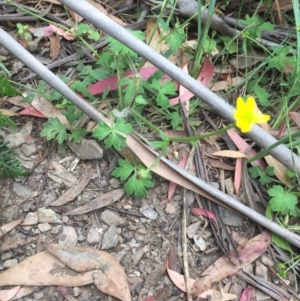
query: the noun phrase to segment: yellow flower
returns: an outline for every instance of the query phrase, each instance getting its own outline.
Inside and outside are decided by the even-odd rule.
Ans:
[[[236,121],[236,126],[240,129],[242,133],[250,132],[254,124],[260,124],[265,123],[270,120],[270,116],[265,114],[262,114],[257,108],[256,103],[253,97],[249,96],[247,96],[245,101],[242,97],[238,97],[236,103],[236,108],[234,111],[234,117]]]

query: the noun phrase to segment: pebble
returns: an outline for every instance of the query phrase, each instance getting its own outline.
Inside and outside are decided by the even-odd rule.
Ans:
[[[15,148],[20,146],[25,143],[25,141],[24,137],[21,133],[17,132],[19,133],[10,134],[5,136],[4,138],[4,142],[9,142],[8,145],[8,147]]]
[[[31,121],[27,121],[25,125],[20,129],[19,134],[20,132],[23,136],[25,140],[26,140],[29,135],[31,134],[33,127],[33,122]]]
[[[29,226],[36,225],[38,222],[38,213],[36,212],[30,212],[26,215],[25,219],[22,224],[24,226]]]
[[[37,153],[37,149],[35,144],[24,144],[21,146],[21,150],[22,152],[25,156],[29,157],[36,154]]]
[[[14,191],[17,195],[26,199],[28,199],[32,197],[37,193],[30,188],[19,183],[15,182],[13,184],[13,193]]]
[[[114,225],[116,226],[121,225],[125,223],[125,219],[121,218],[119,214],[110,210],[104,210],[100,215],[100,219],[109,226]]]
[[[112,188],[115,189],[119,188],[120,186],[120,181],[118,179],[114,178],[112,178],[109,182]]]
[[[18,260],[16,259],[8,259],[10,260],[6,260],[3,264],[3,268],[10,268],[16,265],[17,263],[18,265]]]
[[[118,234],[117,227],[113,225],[108,228],[108,230],[104,233],[103,237],[101,250],[102,249],[109,249],[114,247],[117,246],[118,242]]]
[[[87,242],[91,244],[95,244],[100,242],[103,235],[102,231],[98,231],[100,230],[92,227],[89,231],[87,235]]]
[[[178,201],[177,202],[182,200],[183,198],[184,197],[180,194],[181,195],[175,195],[174,197],[174,201]]]
[[[266,266],[274,266],[274,261],[272,260],[268,257],[266,255],[262,255],[261,260]]]
[[[206,244],[204,239],[200,236],[198,237],[196,234],[193,239],[196,247],[202,251],[205,251],[206,249]]]
[[[46,232],[50,230],[51,230],[52,227],[51,226],[49,223],[42,223],[38,224],[38,227],[41,232]]]
[[[62,222],[61,220],[57,218],[55,211],[51,210],[53,209],[40,208],[39,210],[38,208],[38,213],[39,221],[40,223],[49,222],[47,223],[61,224]]]
[[[142,215],[151,220],[156,220],[158,216],[158,213],[152,209],[150,208],[145,208],[144,206],[139,209],[139,210]]]
[[[4,261],[12,258],[13,257],[13,253],[11,252],[5,252],[7,253],[3,253],[1,256],[1,260]]]
[[[61,225],[56,225],[58,226],[53,227],[51,231],[51,234],[58,234],[62,227]]]
[[[41,290],[40,292],[37,292],[33,294],[34,299],[37,300],[43,300],[44,298],[44,294]]]
[[[70,226],[63,226],[63,230],[62,233],[59,238],[58,243],[60,245],[66,246],[67,247],[71,247],[76,246],[77,242],[77,236],[76,232],[74,228]]]

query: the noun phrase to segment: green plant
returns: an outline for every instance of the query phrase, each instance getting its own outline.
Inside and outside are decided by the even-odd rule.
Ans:
[[[17,29],[17,34],[26,41],[29,40],[31,40],[31,35],[29,31],[29,26],[27,25],[23,25],[19,23],[16,24],[18,31]]]
[[[20,162],[16,159],[15,158],[15,152],[13,148],[8,147],[8,142],[4,143],[0,143],[0,179],[2,178],[9,177],[14,178],[28,174],[20,164]],[[0,128],[6,126],[11,126],[16,127],[16,125],[10,118],[5,116],[0,113]]]
[[[140,198],[147,196],[147,189],[154,186],[151,180],[151,172],[147,169],[141,164],[132,165],[128,160],[118,159],[119,167],[115,168],[111,175],[118,177],[123,181],[126,181],[124,186],[125,190],[128,195],[133,195]]]
[[[283,215],[299,216],[300,212],[299,208],[296,207],[298,201],[296,196],[292,194],[287,191],[284,191],[283,187],[279,185],[274,185],[272,188],[268,189],[268,194],[272,197],[269,202],[270,207],[273,212],[277,212]]]
[[[274,176],[274,167],[270,166],[268,166],[264,172],[259,165],[248,169],[249,172],[252,178],[257,179],[263,185],[268,184],[272,182],[272,178],[270,178],[270,177]]]

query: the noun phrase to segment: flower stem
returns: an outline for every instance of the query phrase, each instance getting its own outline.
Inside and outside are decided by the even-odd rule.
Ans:
[[[205,134],[196,136],[188,137],[168,137],[168,141],[173,142],[193,142],[213,136],[223,133],[230,129],[235,127],[235,123],[232,123],[225,127],[210,133]]]

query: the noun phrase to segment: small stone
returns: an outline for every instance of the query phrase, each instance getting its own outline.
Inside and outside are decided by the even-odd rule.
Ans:
[[[103,234],[99,231],[100,230],[92,227],[89,231],[87,237],[87,242],[91,244],[95,244],[100,242],[101,239]]]
[[[112,227],[111,225],[105,233],[104,233],[102,241],[102,249],[109,249],[117,246],[118,242],[118,232],[116,226],[112,225]]]
[[[120,186],[120,181],[118,179],[114,178],[112,178],[109,182],[112,188],[115,189],[119,188]]]
[[[4,261],[12,258],[13,257],[13,253],[11,252],[5,252],[7,253],[3,253],[1,256],[1,260]]]
[[[24,155],[28,157],[29,157],[36,154],[37,153],[37,149],[35,144],[24,144],[21,146],[21,150]]]
[[[116,226],[121,225],[125,223],[125,219],[121,218],[118,213],[114,212],[110,210],[104,210],[100,215],[100,219],[109,226],[114,225]]]
[[[179,195],[175,195],[174,197],[174,201],[176,201],[177,202],[182,200],[183,196],[181,194]]]
[[[26,140],[29,135],[31,134],[33,127],[33,122],[31,121],[27,121],[25,125],[20,129],[19,134],[20,132],[23,136],[25,140]]]
[[[38,213],[36,212],[29,212],[26,216],[24,222],[23,220],[22,226],[29,226],[36,225],[38,222]]]
[[[169,202],[171,203],[167,203],[165,210],[166,213],[169,214],[173,214],[176,210],[175,205],[174,207],[174,202]]]
[[[125,204],[123,207],[124,210],[131,210],[133,208],[132,205],[128,204]]]
[[[261,260],[263,263],[264,264],[267,266],[274,266],[274,261],[272,260],[268,257],[264,255],[262,255]]]
[[[60,225],[53,227],[51,231],[51,234],[58,234],[61,229],[62,226]]]
[[[196,234],[193,239],[196,247],[202,251],[205,251],[206,249],[206,245],[205,240],[200,236],[199,238]]]
[[[77,236],[76,232],[74,228],[70,226],[63,226],[63,230],[62,233],[59,238],[58,243],[60,245],[66,246],[67,247],[71,247],[76,246],[77,242]]]
[[[44,294],[41,290],[40,292],[37,292],[33,294],[34,299],[37,300],[43,300],[44,298]]]
[[[39,210],[38,208],[38,212],[39,222],[42,223],[47,222],[49,223],[60,224],[63,222],[57,218],[55,211],[51,210],[53,209],[40,208]]]
[[[28,199],[36,195],[37,193],[30,188],[19,183],[15,182],[13,184],[13,192],[14,192],[19,196],[23,197],[24,199]]]
[[[65,215],[62,217],[62,222],[66,224],[67,222],[68,224],[69,218],[69,217]]]
[[[74,287],[73,289],[74,297],[78,297],[81,293],[81,289],[78,287]]]
[[[18,260],[16,259],[8,259],[10,260],[6,260],[3,264],[3,268],[10,268],[16,265],[17,263],[18,265]]]
[[[187,236],[191,239],[195,236],[200,228],[202,222],[200,221],[197,222],[192,224],[187,227]]]
[[[101,159],[103,156],[103,150],[96,141],[88,139],[82,139],[81,143],[77,143],[72,141],[67,142],[68,147],[72,150],[79,159],[84,160]]]
[[[268,269],[265,265],[258,261],[256,261],[255,275],[264,279],[268,281]]]
[[[38,224],[38,227],[41,232],[46,232],[50,230],[51,230],[52,227],[51,227],[49,223],[42,223]]]
[[[4,142],[8,142],[8,147],[15,148],[20,146],[25,143],[25,141],[24,136],[20,133],[16,133],[14,134],[10,134],[5,136],[4,138]]]
[[[144,206],[142,207],[141,207],[139,211],[140,211],[141,214],[147,218],[152,220],[156,220],[158,216],[158,213],[152,209],[150,208],[145,208]]]

